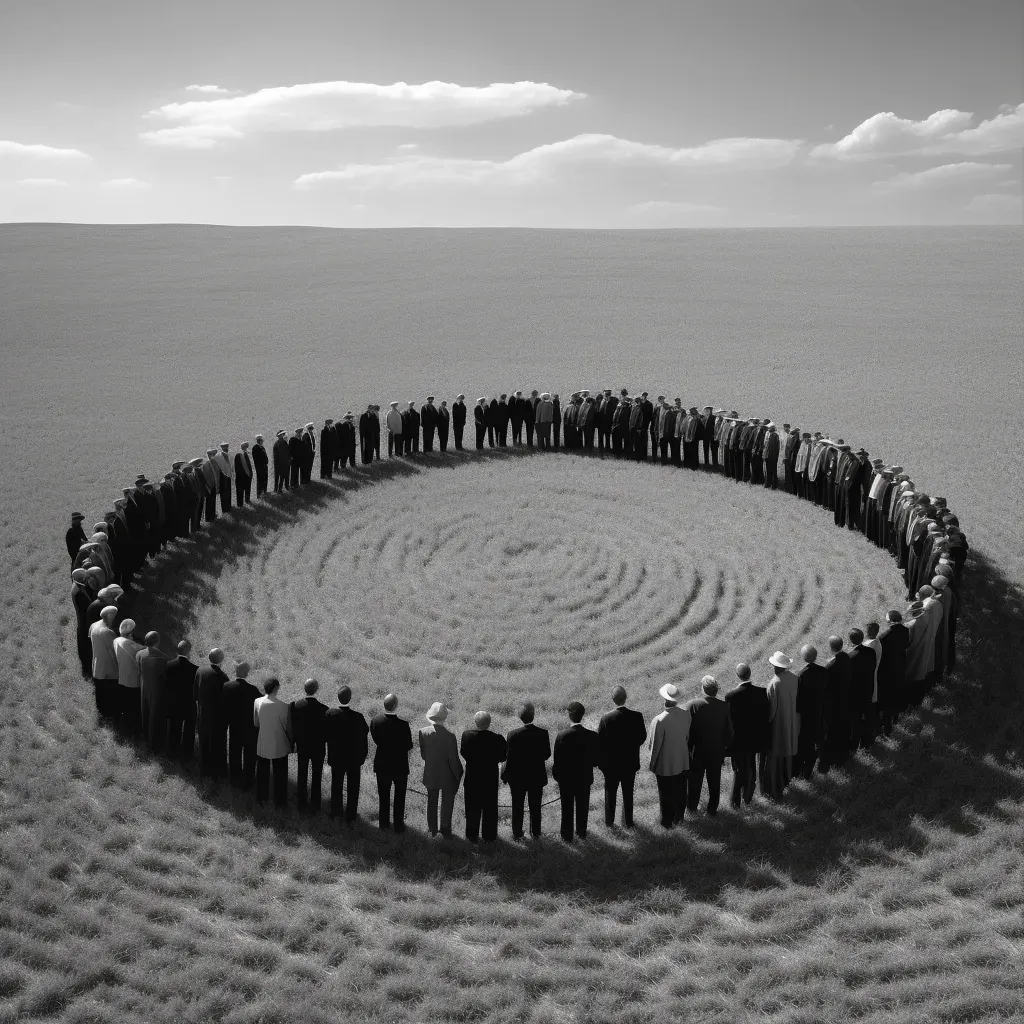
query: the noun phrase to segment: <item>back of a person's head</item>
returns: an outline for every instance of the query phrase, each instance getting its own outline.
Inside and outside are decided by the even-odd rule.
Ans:
[[[235,663],[235,677],[241,679],[246,679],[250,672],[250,666],[248,662],[244,661],[240,661]]]
[[[829,639],[829,645],[832,652],[837,653],[843,650],[843,640],[838,636],[833,635]]]
[[[477,729],[483,731],[488,729],[491,723],[491,716],[486,710],[478,710],[474,716],[474,724]]]
[[[309,697],[317,693],[319,688],[318,680],[310,678],[304,684],[304,691]]]
[[[903,613],[896,609],[888,611],[887,616],[887,620],[891,623],[902,623],[903,619]]]
[[[714,676],[710,675],[705,675],[701,680],[702,691],[709,696],[716,696],[719,691],[719,686]]]
[[[751,670],[748,664],[744,663],[739,663],[736,667],[735,673],[738,679],[742,682],[749,680],[751,676]]]
[[[266,695],[271,695],[277,692],[280,686],[280,680],[276,677],[270,677],[263,683],[263,690]]]
[[[187,657],[191,652],[192,647],[189,640],[185,639],[178,642],[176,649],[178,654],[183,657]]]
[[[386,712],[393,712],[397,709],[398,703],[398,697],[394,694],[389,694],[384,697],[383,706]]]
[[[119,628],[120,635],[123,637],[131,637],[135,630],[136,624],[133,619],[128,618],[122,621]]]
[[[118,613],[117,607],[113,605],[108,605],[101,609],[100,618],[109,627]]]
[[[347,705],[350,703],[352,694],[351,688],[347,685],[343,685],[338,691],[337,696],[340,705]]]
[[[583,719],[585,711],[584,705],[578,701],[572,701],[567,708],[568,717],[573,724],[579,724]]]
[[[879,632],[879,623],[872,621],[867,624],[865,628],[866,635],[870,639],[876,638]]]
[[[534,721],[535,711],[534,705],[530,702],[526,702],[521,705],[518,716],[524,724],[530,724]]]
[[[849,631],[849,640],[853,646],[858,646],[864,641],[864,634],[862,630],[858,628],[854,628]]]
[[[816,662],[818,654],[816,647],[812,645],[804,645],[801,649],[801,656],[804,662],[808,664],[812,664]]]
[[[158,632],[154,631],[149,631],[145,636],[144,640],[145,644],[148,648],[154,648],[158,646],[160,642],[160,636]]]
[[[224,659],[224,652],[219,648],[214,648],[209,652],[208,659],[211,664],[216,666],[221,664]]]
[[[615,687],[612,693],[612,697],[613,703],[617,706],[622,706],[627,701],[627,692],[623,686],[620,685]]]

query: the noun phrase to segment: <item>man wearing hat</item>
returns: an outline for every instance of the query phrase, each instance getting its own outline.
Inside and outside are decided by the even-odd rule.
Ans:
[[[528,448],[533,448],[534,444],[535,422],[535,414],[536,406],[539,400],[539,391],[533,390],[530,397],[524,400],[521,407],[523,412],[523,420],[526,437],[526,443]]]
[[[487,430],[487,417],[486,398],[482,396],[478,399],[473,411],[476,437],[476,448],[478,451],[483,450],[485,437]]]
[[[254,443],[252,447],[251,456],[256,478],[256,493],[257,499],[267,492],[268,481],[268,470],[269,460],[262,434],[256,434]]]
[[[524,399],[521,391],[516,391],[508,400],[508,412],[511,429],[511,435],[513,446],[520,446],[522,442],[522,433],[524,410],[522,406]]]
[[[322,776],[326,750],[326,731],[325,724],[327,707],[315,697],[320,685],[316,679],[308,679],[304,684],[304,696],[291,704],[292,733],[297,755],[297,786],[296,803],[299,810],[309,809],[313,813],[320,811],[322,800]]]
[[[74,562],[80,548],[86,541],[86,535],[82,527],[82,523],[85,515],[79,512],[74,512],[71,517],[71,525],[66,532],[66,544],[70,559]]]
[[[467,841],[476,842],[482,831],[484,841],[489,842],[497,840],[499,772],[499,765],[506,760],[508,749],[507,741],[500,735],[490,731],[491,717],[487,711],[479,709],[474,716],[474,727],[463,731],[460,743],[460,752],[465,764],[464,791]]]
[[[509,785],[512,809],[511,831],[515,840],[521,840],[524,835],[524,808],[528,800],[529,806],[531,835],[536,840],[541,834],[543,791],[549,781],[545,764],[551,753],[549,733],[534,724],[535,710],[532,702],[526,702],[520,707],[519,716],[522,725],[511,730],[507,736],[507,757],[500,778]]]
[[[324,726],[327,745],[327,761],[331,768],[331,818],[344,818],[346,824],[353,824],[358,816],[361,768],[368,755],[368,726],[363,715],[350,707],[352,692],[347,684],[339,688],[337,695],[339,706],[328,710],[325,715]],[[344,798],[347,791],[347,804]]]
[[[633,801],[636,775],[639,770],[639,750],[646,739],[646,728],[643,717],[639,712],[626,707],[627,692],[620,684],[612,691],[613,709],[601,717],[598,728],[599,766],[604,777],[605,799],[605,823],[611,828],[614,824],[617,797],[620,786],[622,793],[622,811],[623,827],[633,828]]]
[[[754,684],[751,679],[751,670],[747,664],[741,663],[736,666],[736,676],[739,681],[738,685],[727,693],[724,699],[728,706],[733,727],[733,737],[729,749],[734,776],[730,803],[733,808],[739,808],[741,801],[749,805],[753,797],[757,776],[757,759],[769,747],[771,731],[769,698],[765,689]]]
[[[903,623],[903,614],[895,608],[887,613],[887,630],[880,635],[881,658],[878,668],[878,704],[881,716],[881,727],[886,736],[892,735],[893,726],[906,706],[906,660],[910,637],[908,629]]]
[[[463,441],[467,412],[465,404],[465,395],[460,393],[456,399],[452,406],[451,414],[454,446],[457,451],[463,451]]]
[[[443,702],[434,702],[425,716],[429,724],[418,731],[419,748],[424,765],[422,781],[427,793],[427,825],[431,836],[436,836],[439,830],[443,837],[450,837],[455,796],[463,774],[463,766],[459,757],[458,746],[455,735],[444,726],[449,711]],[[440,822],[438,818],[438,806],[440,798]]]
[[[251,491],[253,475],[253,465],[249,449],[249,442],[241,442],[240,451],[234,455],[234,474],[236,497],[236,503],[240,507],[246,504],[251,504]]]
[[[389,406],[389,411],[386,418],[386,424],[388,431],[388,452],[389,458],[403,456],[405,449],[402,433],[404,428],[404,422],[402,414],[399,410],[397,401],[392,401]]]
[[[421,423],[423,434],[423,452],[432,452],[434,448],[434,440],[437,427],[438,417],[437,409],[434,404],[435,396],[428,396],[427,400],[420,413]]]
[[[320,479],[332,479],[334,465],[336,460],[334,425],[334,418],[325,418],[324,425],[320,432],[319,450],[320,456]]]
[[[311,421],[305,425],[300,435],[301,448],[300,467],[300,477],[302,484],[310,484],[317,447],[316,437],[314,431],[314,425]]]
[[[224,717],[223,690],[227,677],[221,667],[225,654],[220,648],[214,648],[208,653],[209,664],[196,671],[194,687],[194,698],[196,706],[196,719],[199,749],[199,763],[200,775],[212,777],[215,782],[224,776],[226,761],[226,744],[227,724]]]
[[[377,779],[379,802],[379,828],[385,831],[393,827],[395,833],[403,833],[405,829],[404,817],[409,768],[408,755],[413,746],[409,723],[397,715],[398,697],[390,692],[383,700],[384,711],[372,719],[369,729],[376,746],[373,768]],[[394,795],[392,808],[392,788]]]
[[[250,665],[244,660],[235,662],[234,678],[224,681],[222,692],[222,707],[227,730],[228,776],[230,784],[234,787],[249,791],[255,783],[258,730],[254,718],[254,704],[262,695],[257,687],[249,681]]]
[[[87,678],[91,677],[92,653],[92,646],[89,636],[90,623],[88,617],[89,607],[93,600],[93,593],[88,584],[89,576],[86,569],[79,568],[72,571],[71,597],[76,616],[76,642],[83,677]]]
[[[597,732],[581,725],[586,708],[578,701],[572,701],[567,708],[571,725],[557,734],[554,745],[552,775],[558,784],[561,807],[561,838],[567,843],[571,843],[575,835],[581,839],[586,839],[591,787],[593,783],[593,771],[600,758],[600,747]]]
[[[770,424],[765,438],[762,452],[764,485],[765,489],[778,490],[778,465],[780,453],[781,441],[777,428],[774,424]]]
[[[599,414],[599,449],[605,452],[610,451],[612,446],[612,427],[615,411],[618,405],[619,399],[613,394],[611,389],[605,389],[603,398],[601,400]]]
[[[792,764],[798,748],[798,731],[799,725],[796,713],[798,686],[796,677],[790,670],[793,661],[781,651],[775,651],[768,661],[774,670],[774,676],[767,688],[770,706],[771,737],[769,751],[761,757],[760,772],[762,794],[776,800],[781,799],[792,776]]]
[[[117,706],[118,664],[114,644],[117,634],[113,628],[119,610],[113,605],[106,605],[101,610],[99,619],[89,627],[89,635],[92,651],[92,662],[91,671],[94,685],[96,709],[101,716],[108,717],[117,716]]]
[[[209,523],[217,519],[216,502],[219,486],[219,471],[213,458],[217,453],[217,449],[208,449],[207,457],[202,463],[200,469],[202,476],[203,493],[205,508],[205,520]]]
[[[406,454],[418,453],[420,449],[420,434],[421,416],[415,405],[414,401],[409,400],[407,409],[403,415],[404,424],[403,429],[403,435]]]
[[[373,432],[376,427],[379,441],[379,422],[376,422],[373,404],[368,404],[367,410],[359,416],[359,435],[362,464],[367,465],[373,463],[374,453],[374,443]]]
[[[157,631],[149,631],[144,638],[145,648],[136,655],[139,671],[142,729],[151,751],[157,753],[162,752],[167,735],[168,699],[166,678],[169,659],[159,650],[160,636]]]
[[[658,691],[664,702],[664,710],[652,720],[650,728],[651,743],[650,770],[656,775],[662,826],[667,829],[683,821],[687,804],[687,783],[690,764],[688,743],[691,718],[689,711],[678,705],[683,695],[674,683],[666,683]]]
[[[442,400],[439,409],[438,407],[437,432],[439,450],[444,454],[447,450],[449,441],[451,420],[451,413],[448,407],[446,400]]]
[[[646,457],[646,448],[647,442],[646,429],[644,423],[644,402],[638,399],[631,407],[629,422],[629,443],[634,461],[643,461]],[[652,421],[653,419],[653,406],[652,408]]]
[[[196,708],[194,688],[198,667],[190,661],[191,643],[187,640],[182,640],[176,646],[177,655],[167,663],[166,684],[168,696],[168,750],[170,754],[180,754],[185,760],[194,757],[195,747]]]
[[[494,421],[497,445],[500,447],[507,447],[507,439],[510,416],[510,412],[507,400],[507,394],[502,393],[499,397]]]
[[[673,443],[677,411],[674,407],[669,405],[663,395],[659,395],[655,407],[653,423],[657,445],[657,449],[660,453],[660,460],[662,465],[667,465],[670,460],[669,449]]]
[[[594,448],[594,438],[597,427],[598,414],[596,404],[590,395],[589,391],[583,390],[583,399],[577,415],[577,428],[580,432],[582,448],[589,451]]]
[[[302,478],[302,469],[304,457],[303,434],[302,428],[296,428],[288,441],[289,461],[288,459],[289,475],[288,485],[293,490],[300,486]]]
[[[225,513],[232,508],[232,493],[233,469],[232,458],[229,454],[229,443],[221,443],[219,451],[215,451],[211,459],[219,472],[218,485],[220,496],[221,513]]]
[[[353,412],[349,411],[344,416],[341,423],[336,425],[336,439],[337,461],[339,469],[343,469],[350,464],[353,469],[356,465],[356,437],[355,418]]]
[[[291,451],[285,430],[281,429],[276,432],[276,439],[272,448],[274,472],[274,493],[280,493],[288,489],[291,475]]]
[[[554,411],[550,394],[545,392],[541,395],[535,411],[535,425],[538,449],[547,450],[551,445],[551,432],[554,416]]]
[[[119,635],[114,641],[114,649],[118,667],[117,705],[122,722],[132,734],[138,731],[141,712],[140,689],[141,682],[136,656],[145,646],[134,639],[136,624],[132,618],[125,618],[118,627]]]

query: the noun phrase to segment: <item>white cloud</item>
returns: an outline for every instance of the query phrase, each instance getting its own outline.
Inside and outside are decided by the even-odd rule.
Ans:
[[[933,188],[949,185],[972,183],[998,178],[1011,170],[1011,164],[995,164],[972,162],[961,162],[942,165],[915,172],[902,172],[884,180],[874,182],[873,187],[876,191],[887,192],[916,190]]]
[[[213,95],[228,95],[230,90],[214,85],[191,84],[185,87],[185,91],[195,93]]]
[[[988,223],[1021,224],[1024,217],[1024,211],[1021,196],[1002,193],[988,193],[974,196],[964,207],[964,211],[971,216]]]
[[[0,140],[0,157],[18,157],[36,160],[79,161],[88,161],[92,159],[86,154],[76,149],[66,148],[59,148],[41,144],[25,144],[17,142]]]
[[[402,143],[404,144],[399,144],[396,148],[397,151],[405,152],[417,150],[419,147],[417,143]]]
[[[119,178],[109,179],[103,182],[103,187],[113,190],[134,191],[139,191],[148,189],[151,187],[149,183],[132,177]]]
[[[400,188],[425,184],[498,185],[526,184],[550,180],[562,169],[610,167],[709,170],[740,168],[767,170],[784,166],[792,162],[801,145],[798,140],[737,138],[720,139],[692,147],[675,148],[634,142],[609,135],[587,134],[535,148],[503,161],[494,160],[423,156],[396,158],[379,164],[349,164],[337,170],[307,173],[294,180],[297,188],[305,189],[328,183],[340,183],[355,188]]]
[[[1024,102],[1014,107],[1006,106],[995,116],[972,127],[973,113],[949,109],[937,111],[921,121],[900,118],[891,112],[880,112],[864,121],[838,142],[816,146],[811,152],[813,158],[850,160],[907,154],[965,153],[971,155],[983,155],[1008,151],[1024,146]]]
[[[223,141],[258,132],[291,131],[321,132],[360,126],[399,126],[421,128],[468,125],[492,120],[518,116],[543,107],[560,106],[584,94],[535,82],[495,83],[480,88],[436,81],[413,85],[402,82],[386,85],[339,81],[268,88],[235,97],[165,104],[147,116],[172,122],[177,126],[140,133],[142,139],[151,143],[189,148],[211,148]]]
[[[41,178],[26,178],[17,180],[16,184],[27,187],[42,188],[66,187],[69,183],[63,179],[53,178]]]
[[[725,212],[723,208],[714,205],[683,201],[657,200],[652,200],[633,205],[628,208],[629,212],[646,217],[666,217],[715,215]]]

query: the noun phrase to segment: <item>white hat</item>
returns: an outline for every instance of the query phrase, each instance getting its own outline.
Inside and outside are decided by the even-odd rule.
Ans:
[[[659,690],[659,694],[664,700],[677,702],[681,699],[682,695],[676,685],[672,683],[665,683]]]
[[[775,667],[786,669],[792,665],[792,659],[780,651],[776,651],[769,659],[769,663]]]
[[[426,715],[427,720],[436,723],[443,723],[448,716],[448,710],[443,702],[434,702],[431,706]]]

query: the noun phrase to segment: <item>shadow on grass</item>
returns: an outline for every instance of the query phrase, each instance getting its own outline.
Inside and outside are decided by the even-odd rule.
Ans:
[[[401,879],[423,882],[442,874],[460,878],[484,871],[514,891],[574,892],[595,901],[611,901],[668,886],[696,900],[715,901],[725,888],[764,889],[795,883],[809,885],[850,874],[862,863],[885,863],[923,850],[932,832],[976,833],[988,820],[1018,816],[1024,799],[1024,725],[1021,714],[1024,656],[1024,595],[984,554],[973,552],[966,568],[955,671],[932,689],[922,705],[902,718],[893,735],[827,775],[792,784],[781,804],[756,797],[753,806],[734,812],[726,804],[732,777],[728,764],[723,773],[723,807],[715,820],[699,814],[671,832],[640,823],[630,834],[603,826],[603,790],[599,774],[591,798],[591,826],[587,840],[566,847],[558,838],[558,801],[544,808],[545,837],[536,845],[508,842],[507,812],[496,845],[475,847],[460,839],[433,841],[420,830],[423,798],[410,792],[407,819],[412,825],[402,837],[383,832],[364,820],[351,830],[326,818],[256,807],[251,796],[198,779],[192,768],[161,758],[165,770],[192,781],[211,805],[276,832],[280,842],[292,846],[308,836],[339,857],[344,870],[373,870],[384,860]],[[535,457],[536,451],[512,448],[384,460],[261,502],[221,518],[187,541],[176,543],[152,562],[130,604],[139,622],[159,624],[165,635],[185,635],[195,623],[195,606],[217,601],[216,583],[223,566],[258,547],[266,535],[307,513],[328,509],[339,495],[395,478],[482,461]],[[376,787],[364,768],[362,811],[376,810]],[[553,782],[545,792],[549,800],[558,794]]]

